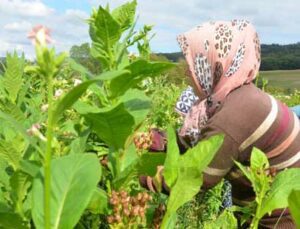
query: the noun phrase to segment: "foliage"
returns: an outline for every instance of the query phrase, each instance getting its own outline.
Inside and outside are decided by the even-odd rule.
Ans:
[[[190,200],[198,193],[203,181],[202,174],[203,171],[208,165],[213,158],[215,154],[220,147],[223,141],[223,136],[212,136],[209,140],[203,141],[194,147],[190,149],[183,155],[179,157],[179,150],[172,147],[168,149],[166,162],[165,162],[164,166],[167,173],[164,173],[164,176],[167,183],[170,184],[171,191],[167,206],[167,211],[162,223],[162,228],[168,228],[173,226],[176,221],[176,212],[182,205]],[[176,141],[176,137],[174,140],[174,135],[170,135],[173,137],[167,140],[172,143],[172,142]],[[174,164],[172,161],[175,157],[178,158],[178,164]],[[172,159],[168,159],[168,157],[172,157]],[[173,172],[167,172],[169,171],[175,171]],[[179,195],[182,198],[178,198]]]
[[[74,154],[53,160],[51,170],[52,177],[51,208],[51,228],[72,228],[76,225],[84,211],[87,207],[92,196],[101,177],[101,168],[95,155],[83,154]],[[33,199],[32,214],[36,227],[43,228],[45,224],[44,220],[43,201],[43,188],[44,190],[43,181],[43,170],[41,170],[38,176],[34,179],[32,191],[33,195]]]
[[[243,173],[251,183],[256,195],[255,201],[250,204],[242,212],[249,212],[253,214],[253,220],[252,218],[251,228],[258,228],[259,221],[264,215],[269,214],[276,209],[283,209],[288,207],[288,198],[290,194],[293,189],[300,189],[299,183],[293,181],[300,179],[300,169],[296,168],[286,170],[279,172],[274,178],[270,172],[271,168],[270,169],[269,163],[265,154],[258,149],[254,148],[252,152],[251,157],[250,168],[247,168],[238,162],[236,163]]]
[[[95,74],[99,74],[101,71],[100,63],[96,59],[91,56],[90,51],[90,47],[89,43],[84,43],[80,45],[75,45],[71,47],[70,52],[70,57],[78,63],[83,66],[87,69],[92,73]]]
[[[237,220],[231,211],[227,210],[225,210],[217,219],[217,220],[212,222],[208,222],[204,224],[204,229],[212,229],[216,228],[221,229],[234,229],[238,227],[237,222]]]
[[[147,77],[155,77],[165,70],[174,66],[170,63],[149,61],[150,50],[148,37],[151,27],[146,26],[136,33],[134,29],[136,1],[132,2],[119,7],[112,12],[101,7],[93,12],[89,23],[92,42],[91,53],[102,65],[101,73],[86,63],[94,59],[88,54],[89,46],[73,47],[71,54],[79,63],[66,58],[65,54],[56,55],[55,50],[47,47],[47,43],[39,36],[35,37],[36,63],[25,63],[24,57],[18,57],[16,53],[7,57],[3,75],[0,79],[0,114],[2,125],[0,129],[0,143],[1,171],[1,203],[4,207],[1,211],[0,217],[8,219],[13,217],[17,220],[12,222],[1,220],[1,226],[17,228],[29,227],[32,222],[39,228],[72,228],[77,225],[83,225],[81,218],[86,219],[88,215],[106,214],[109,209],[107,201],[112,189],[125,189],[132,190],[130,184],[131,178],[145,172],[144,160],[155,167],[156,163],[163,163],[164,156],[158,160],[157,156],[140,157],[133,146],[132,140],[135,133],[145,121],[151,105],[149,97],[139,88],[139,84]],[[141,55],[133,60],[128,54],[127,48],[136,44]],[[109,163],[102,167],[105,177],[101,177],[101,164],[98,162],[108,155]],[[100,224],[99,217],[90,217],[94,220],[91,225]],[[44,27],[38,28],[45,32]],[[30,79],[25,81],[24,76]]]
[[[293,190],[290,194],[288,198],[289,208],[290,212],[291,210],[291,215],[292,215],[295,222],[298,228],[299,226],[300,228],[300,210],[299,212],[300,206],[300,191],[298,190]]]
[[[88,21],[91,43],[72,47],[69,59],[65,53],[57,54],[54,48],[49,48],[40,36],[35,37],[36,62],[25,61],[24,55],[10,54],[0,63],[0,228],[135,228],[139,225],[148,228],[157,219],[163,218],[162,228],[198,227],[211,228],[236,228],[237,223],[231,210],[220,211],[222,199],[222,182],[207,192],[199,192],[202,182],[202,171],[207,166],[222,143],[222,136],[215,136],[202,142],[182,155],[179,154],[175,132],[170,126],[179,127],[182,120],[174,111],[174,105],[181,91],[188,83],[184,78],[187,65],[183,60],[175,65],[162,56],[151,54],[150,45],[152,26],[146,25],[135,30],[137,1],[133,0],[112,10],[107,6],[94,9]],[[252,184],[257,198],[245,210],[244,218],[249,217],[253,220],[252,227],[256,228],[261,217],[275,209],[289,207],[296,221],[299,214],[299,185],[293,181],[299,179],[299,169],[291,169],[280,172],[276,177],[269,176],[269,162],[263,153],[256,149],[252,153],[250,169],[237,163]],[[153,153],[135,148],[133,139],[139,131],[146,129],[153,125],[167,130],[168,140],[167,153]],[[153,195],[153,199],[140,188],[137,177],[141,174],[154,177],[157,166],[164,165],[165,181],[171,189],[170,197],[159,194]],[[284,91],[279,92],[275,90],[277,97],[282,96],[290,106],[300,102],[297,90],[287,98]],[[135,48],[139,54],[129,53],[129,48]],[[167,208],[165,215],[163,206],[166,202]]]

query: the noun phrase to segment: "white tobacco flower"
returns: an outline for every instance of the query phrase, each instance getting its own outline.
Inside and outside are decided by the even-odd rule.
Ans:
[[[63,90],[61,89],[57,89],[59,90],[56,90],[54,95],[56,99],[57,98],[59,97],[63,94]]]
[[[34,124],[30,127],[32,128],[27,129],[27,133],[31,136],[32,136],[36,135],[39,131],[40,127],[41,128],[40,124],[36,123],[37,124]]]
[[[43,104],[41,107],[41,111],[44,112],[46,112],[48,109],[49,105],[47,104]]]
[[[83,82],[79,79],[75,79],[74,81],[74,85],[75,87],[82,83]]]
[[[47,141],[46,137],[40,132],[41,125],[37,123],[35,124],[33,124],[30,129],[27,130],[27,133],[28,135],[37,137],[41,140],[45,142]]]

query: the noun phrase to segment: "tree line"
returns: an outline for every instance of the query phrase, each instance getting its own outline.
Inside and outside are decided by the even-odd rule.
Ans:
[[[261,44],[262,56],[262,61],[261,65],[260,70],[291,70],[300,69],[300,42],[294,44],[283,45],[275,44]],[[89,69],[92,73],[97,73],[101,71],[101,64],[93,58],[90,54],[90,45],[87,43],[79,45],[74,45],[70,50],[70,57],[74,59],[81,64]],[[184,58],[181,52],[174,52],[172,53],[156,53],[152,55],[153,57],[168,60],[175,62],[182,62]],[[0,58],[0,74],[3,73],[3,64],[5,64],[5,58]]]
[[[261,46],[261,50],[262,60],[260,69],[263,70],[291,70],[300,69],[300,41],[299,43],[293,44],[284,45],[274,44],[262,44]],[[183,56],[181,52],[175,52],[171,53],[158,53],[158,55],[162,55],[168,58],[168,59],[172,61],[177,62],[181,59],[183,59]]]

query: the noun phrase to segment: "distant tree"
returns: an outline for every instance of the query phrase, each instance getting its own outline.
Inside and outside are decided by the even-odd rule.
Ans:
[[[101,65],[98,60],[97,60],[90,55],[90,47],[89,43],[84,43],[80,45],[75,45],[71,47],[70,52],[70,57],[74,59],[74,60],[82,65],[88,69],[93,73],[97,74],[101,72]]]
[[[186,61],[182,58],[181,58],[176,61],[178,62],[176,66],[168,71],[166,74],[166,77],[169,83],[173,83],[177,85],[181,85],[184,83],[188,83],[186,82],[190,79],[187,77],[186,78],[187,70],[187,66],[188,68]],[[151,60],[156,61],[170,61],[167,57],[167,56],[159,54],[151,54]]]
[[[300,69],[300,43],[295,43],[297,44],[282,45],[276,44],[272,44],[268,45],[264,44],[261,45],[262,55],[262,60],[260,69],[263,70],[285,70]],[[169,59],[170,61],[177,62],[181,59],[183,58],[183,56],[181,52],[175,52],[173,53],[158,53],[158,55],[162,55]]]

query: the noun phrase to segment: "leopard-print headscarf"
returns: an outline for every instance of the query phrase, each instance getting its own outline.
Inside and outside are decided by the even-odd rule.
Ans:
[[[221,21],[205,23],[183,34],[179,35],[177,39],[188,64],[191,77],[198,97],[192,98],[191,94],[184,92],[176,107],[182,114],[186,113],[184,124],[179,134],[184,137],[189,136],[192,142],[196,143],[200,139],[201,130],[230,92],[244,84],[251,83],[256,76],[260,66],[260,44],[258,36],[254,28],[248,21],[242,20],[234,20],[232,21]]]

